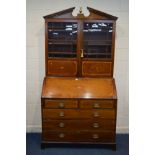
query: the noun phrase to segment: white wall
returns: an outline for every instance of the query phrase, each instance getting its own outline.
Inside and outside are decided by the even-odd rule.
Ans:
[[[114,76],[116,80],[116,83],[118,95],[118,103],[117,126],[117,132],[122,133],[128,133],[129,121],[128,122],[129,116],[129,109],[128,86],[128,79],[129,75],[128,70],[128,51],[129,47],[128,43],[129,33],[128,27],[129,23],[128,12],[129,11],[128,4],[128,0],[94,0],[96,1],[90,0],[27,0],[27,22],[26,20],[27,28],[27,54],[26,52],[27,58],[27,91],[26,89],[27,97],[26,111],[27,115],[27,132],[41,132],[41,109],[40,102],[42,82],[45,75],[44,59],[44,52],[45,54],[44,45],[44,20],[42,17],[49,14],[69,8],[75,6],[76,8],[74,15],[78,12],[79,7],[82,6],[85,14],[89,14],[85,8],[88,6],[98,10],[103,11],[118,17],[116,28],[116,42],[115,59]]]

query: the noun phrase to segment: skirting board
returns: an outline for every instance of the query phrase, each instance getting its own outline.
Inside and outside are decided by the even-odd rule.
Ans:
[[[34,126],[28,125],[27,124],[26,131],[27,132],[32,132],[36,133],[37,132],[41,132],[41,126],[37,125],[39,126],[35,125],[36,126],[32,125]],[[117,127],[116,129],[116,133],[129,133],[129,128],[127,127]]]

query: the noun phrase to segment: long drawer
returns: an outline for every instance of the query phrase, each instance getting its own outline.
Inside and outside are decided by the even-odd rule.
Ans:
[[[114,142],[115,138],[115,136],[114,132],[110,131],[98,132],[80,132],[82,131],[76,132],[67,132],[55,131],[51,131],[49,132],[43,132],[43,140],[46,141],[50,141],[65,142],[63,141],[68,142]]]
[[[111,120],[99,119],[95,120],[97,119],[88,119],[86,120],[51,120],[49,121],[43,120],[43,128],[44,132],[46,130],[66,130],[70,131],[85,130],[114,130],[115,128],[115,120]]]
[[[115,110],[109,109],[103,110],[105,109],[99,110],[101,109],[95,110],[97,109],[88,110],[74,109],[76,110],[70,109],[43,109],[42,113],[44,121],[45,120],[47,120],[52,118],[57,119],[75,119],[92,118],[97,118],[114,119],[115,117]]]

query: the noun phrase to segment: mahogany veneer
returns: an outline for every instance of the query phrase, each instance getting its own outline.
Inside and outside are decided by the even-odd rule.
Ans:
[[[114,150],[116,147],[116,128],[117,106],[117,96],[115,82],[113,78],[114,59],[115,39],[115,30],[117,17],[111,15],[94,9],[89,7],[87,7],[90,13],[89,16],[85,17],[81,10],[77,16],[72,15],[74,8],[67,9],[50,15],[44,16],[45,22],[45,64],[46,76],[43,83],[41,98],[42,124],[42,148],[50,144],[57,143],[105,144],[113,146]]]
[[[44,80],[42,92],[42,144],[53,142],[62,142],[87,143],[109,143],[115,147],[115,140],[117,104],[117,97],[114,79],[104,78],[77,78],[65,77],[67,78],[46,77]]]

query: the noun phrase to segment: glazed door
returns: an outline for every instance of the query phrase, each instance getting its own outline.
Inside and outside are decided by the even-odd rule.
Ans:
[[[107,77],[112,76],[112,70],[113,46],[113,42],[112,44],[113,38],[113,23],[108,21],[100,21],[96,20],[98,21],[84,21],[83,24],[83,43],[81,51],[82,75],[82,76],[87,77]]]
[[[78,28],[77,22],[48,22],[48,57],[51,58],[76,58],[77,56],[77,26]]]
[[[77,74],[77,37],[78,25],[77,21],[71,20],[73,21],[68,20],[68,21],[57,21],[52,20],[52,21],[47,22],[46,28],[47,32],[46,39],[46,57],[48,57],[47,68],[47,75],[58,76],[76,76]]]

